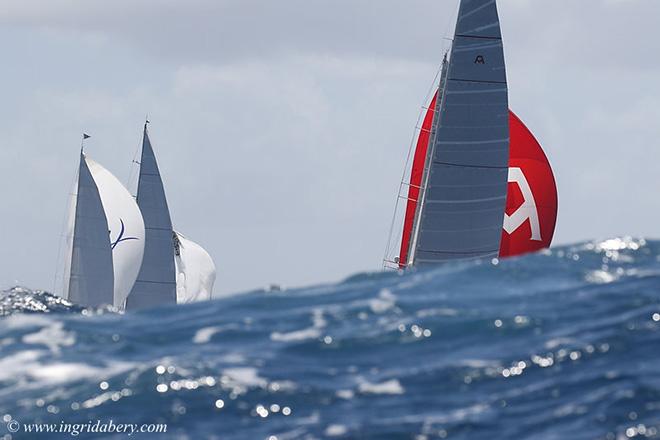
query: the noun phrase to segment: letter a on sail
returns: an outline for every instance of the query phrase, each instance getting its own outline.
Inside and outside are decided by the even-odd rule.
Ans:
[[[508,183],[517,185],[523,196],[523,204],[517,208],[511,216],[505,212],[503,229],[509,234],[513,233],[522,226],[525,221],[529,220],[531,229],[531,241],[542,241],[539,220],[538,212],[532,191],[522,169],[517,167],[509,168],[509,176]]]

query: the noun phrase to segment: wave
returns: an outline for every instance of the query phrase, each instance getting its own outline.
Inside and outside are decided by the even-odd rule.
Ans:
[[[22,423],[65,421],[71,423],[110,418],[121,423],[167,423],[170,436],[179,438],[270,439],[356,438],[367,439],[509,438],[524,439],[585,439],[658,438],[660,425],[660,353],[660,241],[616,237],[610,240],[577,244],[515,259],[449,264],[430,270],[355,275],[338,284],[286,290],[270,289],[212,301],[122,314],[82,308],[46,293],[17,287],[0,295],[0,413]]]

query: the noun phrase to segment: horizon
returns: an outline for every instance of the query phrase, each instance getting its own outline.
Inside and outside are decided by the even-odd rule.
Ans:
[[[1,285],[9,287],[14,279],[33,289],[51,290],[67,199],[77,167],[80,135],[90,134],[85,150],[126,184],[135,152],[139,149],[144,115],[149,114],[151,138],[161,171],[175,227],[212,253],[218,269],[214,297],[278,284],[286,287],[323,284],[379,269],[395,204],[397,190],[414,128],[440,63],[446,35],[453,29],[457,1],[384,2],[375,7],[368,1],[327,3],[290,0],[275,5],[259,2],[197,0],[183,7],[170,3],[120,1],[105,5],[58,1],[29,0],[0,11],[2,46],[10,62],[0,75],[8,88],[0,124],[1,161],[5,199],[0,206],[6,236]],[[625,236],[657,238],[655,223],[660,213],[660,200],[655,196],[660,180],[647,151],[660,132],[649,109],[660,100],[660,91],[649,86],[660,67],[655,57],[660,41],[644,35],[660,12],[660,4],[640,1],[562,1],[540,6],[524,0],[499,0],[508,73],[510,105],[541,142],[554,169],[559,192],[559,214],[554,246]],[[642,49],[633,43],[642,39],[647,43]]]

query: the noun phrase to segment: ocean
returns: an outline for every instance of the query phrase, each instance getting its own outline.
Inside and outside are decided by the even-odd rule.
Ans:
[[[554,248],[550,251],[514,259],[450,264],[429,270],[360,274],[336,284],[285,290],[274,289],[251,292],[213,301],[121,314],[113,310],[85,310],[44,292],[15,287],[0,296],[0,439],[85,438],[140,438],[268,440],[319,439],[597,439],[660,438],[660,241],[618,238]]]

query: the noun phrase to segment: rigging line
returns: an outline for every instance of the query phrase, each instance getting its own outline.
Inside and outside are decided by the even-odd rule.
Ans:
[[[77,197],[77,187],[75,191],[69,192],[66,205],[64,219],[60,231],[60,236],[58,242],[58,249],[56,257],[55,273],[53,280],[52,293],[56,295],[57,281],[61,263],[66,257],[61,255],[63,251],[62,246],[62,242],[68,235],[67,227],[71,213],[69,212],[69,208],[71,205],[71,197]],[[75,172],[70,184],[69,188],[73,188],[78,179],[79,171],[79,166],[77,172]],[[62,274],[63,282],[66,274]],[[62,292],[62,295],[66,295],[68,292]]]
[[[417,123],[410,144],[399,189],[387,242],[385,252],[384,260],[386,260],[388,255],[392,250],[393,234],[400,203],[400,196],[401,190],[406,179],[406,175],[410,167],[410,161],[412,156],[412,152],[414,148],[420,132],[422,131],[421,127],[427,110],[428,110],[427,104],[431,99],[432,95],[437,92],[444,62],[441,62],[437,69],[433,80],[428,90],[424,101],[421,106],[422,110],[418,116]],[[445,35],[443,39],[442,53],[446,53],[450,50],[443,44],[448,41],[450,49],[453,38],[448,37],[449,31],[453,17],[457,17],[460,9],[460,0],[457,0],[454,15],[448,14],[447,18],[447,22],[445,26]],[[397,241],[402,238],[400,233],[397,237]],[[451,29],[451,36],[454,32],[454,29]]]
[[[448,52],[454,40],[455,26],[456,28],[458,14],[460,11],[460,0],[455,0],[454,14],[447,14],[446,23],[444,27],[444,33],[442,39],[443,42],[442,51],[444,53]],[[445,47],[447,42],[449,43],[449,48]]]
[[[433,94],[435,94],[439,86],[439,81],[442,71],[442,62],[436,71],[436,72],[433,80],[426,94],[424,101],[421,105],[421,109],[418,115],[417,122],[414,129],[412,138],[409,144],[409,147],[399,187],[398,195],[400,195],[401,190],[406,179],[406,175],[410,168],[412,154],[419,136],[422,131],[423,121],[430,107],[426,105],[432,98]],[[393,234],[400,203],[400,197],[398,196],[395,205],[394,213],[388,235],[388,240],[386,246],[384,259],[386,259],[388,254],[392,251]],[[397,241],[401,237],[397,236]]]
[[[137,194],[137,187],[135,190],[135,194],[132,194],[131,188],[133,179],[137,177],[137,173],[139,172],[139,166],[136,171],[135,165],[141,163],[137,159],[143,142],[139,142],[137,146],[134,153],[133,159],[129,167],[128,179],[126,183],[127,188],[135,198]]]
[[[409,183],[403,182],[400,183],[401,187],[405,187],[412,188],[420,189],[424,188],[422,186],[414,185]]]

